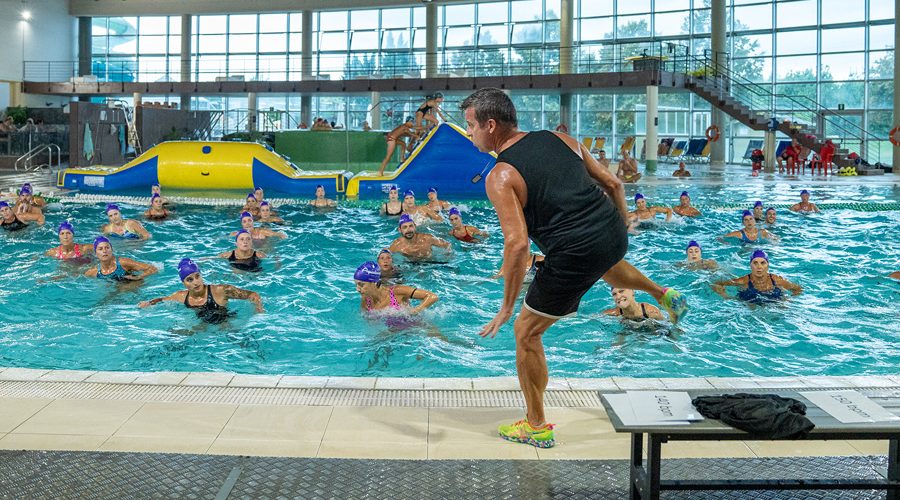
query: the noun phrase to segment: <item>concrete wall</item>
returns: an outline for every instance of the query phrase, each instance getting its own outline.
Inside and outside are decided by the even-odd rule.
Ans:
[[[19,83],[23,78],[23,59],[29,61],[74,61],[76,57],[77,20],[69,15],[67,0],[43,0],[24,3],[20,0],[0,0],[0,31],[3,35],[3,50],[0,50],[0,79]],[[4,86],[5,96],[10,105],[24,105],[32,107],[47,107],[46,103],[50,102],[52,106],[58,106],[70,99],[66,98],[37,95],[15,95]],[[31,20],[24,21],[21,14],[23,10],[28,10],[31,14]]]

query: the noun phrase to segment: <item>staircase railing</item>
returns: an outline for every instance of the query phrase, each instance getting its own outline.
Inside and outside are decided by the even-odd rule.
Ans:
[[[19,171],[20,166],[26,171],[36,171],[46,167],[52,169],[54,166],[58,168],[61,163],[61,149],[57,144],[50,143],[48,144],[41,144],[34,147],[28,152],[18,158],[14,164],[14,170]],[[48,163],[32,166],[31,161],[38,156],[46,152],[48,156]],[[54,150],[56,154],[56,162],[54,163]]]
[[[871,163],[881,162],[881,149],[878,143],[880,139],[863,128],[810,98],[773,92],[767,87],[730,71],[726,54],[719,54],[716,58],[711,51],[707,50],[702,57],[691,56],[692,68],[688,71],[688,75],[699,76],[709,80],[719,91],[721,99],[729,95],[756,115],[758,119],[780,118],[779,122],[786,118],[795,123],[803,125],[805,130],[811,132],[823,141],[828,138],[836,139],[843,149],[858,149],[859,155]]]

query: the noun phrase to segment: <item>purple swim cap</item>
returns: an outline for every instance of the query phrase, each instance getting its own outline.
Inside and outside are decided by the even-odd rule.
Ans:
[[[0,208],[8,208],[9,206],[9,204],[5,201],[0,201]]]
[[[380,281],[381,277],[381,271],[380,267],[376,262],[368,261],[360,265],[354,273],[354,279],[358,281],[372,283],[376,283]]]
[[[324,186],[320,184],[316,186],[316,190],[320,189],[320,188],[324,190]]]
[[[253,219],[253,217],[251,213],[246,211],[241,213],[240,218],[241,220],[246,217],[251,217],[249,218]]]
[[[698,249],[702,247],[696,242],[697,241],[691,240],[687,246],[687,249],[689,249],[692,247],[697,247]]]
[[[804,195],[808,195],[810,194],[808,190],[804,189],[803,189],[800,194],[801,196]]]
[[[754,204],[753,206],[754,208],[758,207],[762,207],[763,205],[763,203],[762,202],[757,200]]]
[[[413,190],[407,190],[404,195],[404,197],[411,196],[411,197],[415,197],[415,194]]]
[[[20,190],[20,194],[32,194],[32,188],[30,184],[26,183],[24,183]]]
[[[100,236],[96,237],[93,243],[93,247],[95,252],[96,252],[97,246],[101,243],[107,243],[111,245],[110,240],[103,236]]]
[[[270,205],[267,201],[263,201],[261,202],[260,203],[260,207],[264,206],[268,206]]]
[[[115,204],[107,204],[105,211],[106,214],[108,215],[111,210],[120,211],[120,208]]]
[[[636,202],[640,199],[644,199],[645,197],[640,193],[636,193],[634,196],[634,201]]]
[[[435,187],[431,187],[428,189],[428,193],[433,193],[437,194],[437,191]]]
[[[459,216],[461,215],[460,210],[456,207],[451,207],[448,212],[448,216],[456,215]]]
[[[386,253],[386,254],[391,255],[392,255],[392,252],[389,250],[385,248],[386,249],[382,249],[379,253],[379,256]]]
[[[752,254],[750,259],[751,263],[754,259],[760,258],[764,259],[767,263],[769,261],[768,256],[765,251],[764,251],[760,249],[756,249]]]
[[[237,241],[237,240],[241,234],[250,234],[249,231],[242,229],[236,232],[235,241]]]
[[[687,191],[683,191],[680,195],[680,197],[686,197],[690,198],[690,197]]]
[[[254,192],[257,191],[263,191],[263,188],[259,187],[261,186],[256,186],[254,190]]]
[[[154,193],[151,197],[151,203],[153,199],[160,198],[160,195],[158,193]]]
[[[390,186],[389,191],[398,191],[398,186],[396,185],[391,185],[391,188]]]
[[[744,210],[741,217],[742,221],[744,217],[753,217],[753,216],[752,212],[748,210]]]
[[[776,209],[773,207],[769,207],[766,209],[766,213],[771,212],[776,212]]]
[[[64,221],[59,225],[58,230],[58,234],[62,232],[63,230],[67,230],[71,232],[74,236],[74,229],[72,225],[67,221]]]
[[[406,223],[411,223],[416,224],[413,220],[409,215],[404,213],[400,217],[398,223],[398,227],[399,227]]]
[[[180,261],[178,265],[178,270],[179,278],[183,281],[192,274],[199,272],[199,267],[192,259],[186,258]]]

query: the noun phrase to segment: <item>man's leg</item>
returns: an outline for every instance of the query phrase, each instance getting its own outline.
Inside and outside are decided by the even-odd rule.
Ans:
[[[614,287],[636,290],[641,290],[650,294],[659,302],[664,294],[664,289],[641,273],[640,271],[625,260],[622,259],[608,271],[603,275],[602,279]]]
[[[543,401],[544,392],[548,383],[548,371],[542,339],[543,333],[558,320],[536,314],[523,307],[514,324],[514,329],[516,344],[516,364],[519,381],[526,403],[526,419],[531,426],[537,428],[546,424]]]

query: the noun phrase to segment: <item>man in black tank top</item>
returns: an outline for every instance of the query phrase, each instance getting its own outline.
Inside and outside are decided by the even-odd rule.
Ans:
[[[596,161],[584,147],[567,135],[544,131],[525,133],[517,129],[516,111],[509,97],[500,89],[486,88],[475,92],[461,103],[460,109],[464,111],[469,137],[481,152],[498,152],[497,164],[485,179],[485,188],[498,216],[504,237],[504,298],[500,312],[479,332],[482,337],[492,337],[512,317],[524,277],[531,238],[545,255],[529,288],[522,308],[514,323],[517,369],[527,408],[526,419],[497,429],[504,439],[544,447],[554,446],[553,424],[546,423],[542,398],[548,382],[548,371],[541,335],[556,321],[577,311],[582,296],[601,278],[617,288],[642,290],[651,294],[668,311],[673,322],[687,311],[686,301],[677,291],[660,287],[623,259],[627,249],[627,235],[624,221],[628,213],[622,183]]]

